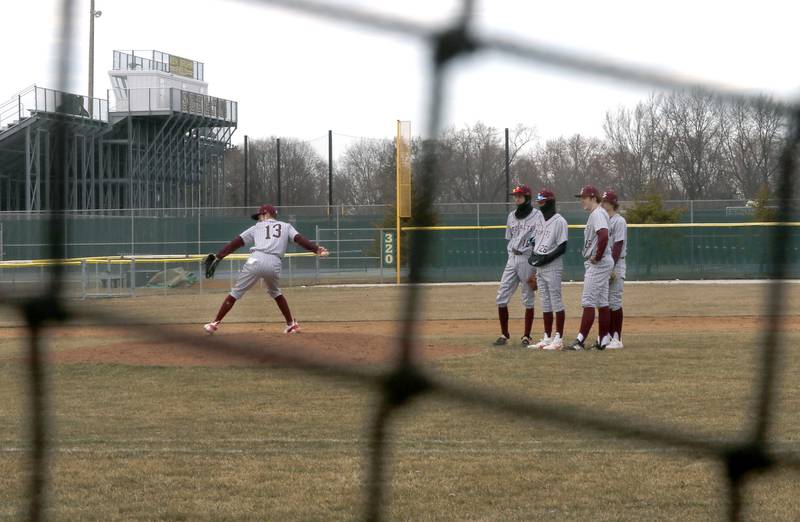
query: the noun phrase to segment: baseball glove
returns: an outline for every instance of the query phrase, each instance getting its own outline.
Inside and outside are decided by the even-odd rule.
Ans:
[[[527,283],[531,289],[531,290],[535,291],[538,289],[538,285],[536,275],[532,275],[528,278]]]
[[[220,261],[216,254],[211,253],[206,257],[204,261],[205,273],[205,278],[209,279],[213,278],[217,266]]]

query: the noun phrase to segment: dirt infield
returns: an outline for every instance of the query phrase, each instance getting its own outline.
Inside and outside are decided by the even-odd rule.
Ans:
[[[50,331],[50,362],[72,364],[78,363],[147,366],[198,367],[253,366],[253,361],[244,361],[221,350],[216,353],[207,349],[197,350],[191,340],[205,338],[198,325],[185,325],[170,326],[186,335],[186,343],[152,341],[142,336],[131,335],[131,330],[113,327],[89,326],[56,328]],[[393,321],[308,322],[304,324],[304,332],[289,337],[280,333],[281,327],[273,323],[227,323],[220,332],[211,339],[253,347],[266,347],[279,343],[311,359],[340,364],[385,364],[391,362],[396,352],[397,323]],[[494,320],[440,320],[421,322],[421,357],[425,360],[470,356],[489,346],[498,328]],[[760,331],[763,327],[763,319],[748,316],[744,317],[632,317],[625,321],[625,332],[633,334],[662,334],[672,331],[697,331],[727,333]],[[0,329],[0,339],[22,339],[27,331],[22,328]],[[800,331],[800,317],[791,316],[784,319],[784,328],[788,331]],[[512,320],[512,332],[516,338],[520,325]],[[539,320],[534,327],[534,335],[542,333]],[[266,354],[259,364],[274,363]],[[459,341],[466,335],[474,339],[467,343]],[[475,342],[475,338],[485,339],[485,343]]]

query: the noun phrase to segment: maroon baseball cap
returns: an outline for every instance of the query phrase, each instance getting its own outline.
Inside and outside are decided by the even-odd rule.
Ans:
[[[273,216],[277,216],[278,212],[274,206],[267,204],[260,206],[258,212],[251,216],[253,220],[258,220],[259,216],[263,214],[269,214]]]
[[[594,186],[588,185],[582,188],[580,193],[575,196],[576,198],[593,197],[598,197],[598,190]]]
[[[606,202],[612,205],[617,205],[618,203],[618,196],[615,191],[610,190],[606,190],[603,194],[602,199],[602,201]]]
[[[532,191],[529,186],[525,184],[522,184],[517,186],[511,191],[511,195],[515,195],[532,196]]]
[[[554,192],[546,188],[542,188],[537,195],[536,199],[537,203],[542,204],[546,202],[551,200],[555,200],[555,196]]]

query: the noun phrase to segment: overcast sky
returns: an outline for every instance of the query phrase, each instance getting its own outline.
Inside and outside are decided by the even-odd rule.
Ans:
[[[415,135],[421,133],[426,123],[428,51],[423,42],[318,19],[253,0],[95,0],[102,13],[96,24],[95,92],[105,97],[113,49],[156,49],[204,62],[210,95],[239,101],[239,129],[233,141],[239,143],[245,134],[255,137],[275,135],[313,140],[320,145],[328,128],[342,135],[377,137],[392,136],[395,119],[411,119]],[[731,87],[764,91],[787,99],[799,95],[800,80],[797,36],[798,2],[767,0],[757,2],[674,0],[670,2],[616,1],[580,1],[534,2],[522,0],[479,0],[475,27],[479,32],[514,36],[519,39],[651,66]],[[481,121],[499,128],[521,124],[535,127],[541,139],[574,133],[601,136],[605,111],[646,98],[648,90],[534,66],[494,54],[481,54],[455,64],[446,98],[445,124],[458,126]],[[0,1],[3,43],[0,53],[0,101],[28,85],[55,86],[54,52],[58,47],[57,0]],[[443,24],[456,13],[458,2],[429,0],[382,1],[330,0],[335,3],[371,9],[432,25]],[[72,92],[87,93],[89,0],[78,1],[80,16],[70,86]]]

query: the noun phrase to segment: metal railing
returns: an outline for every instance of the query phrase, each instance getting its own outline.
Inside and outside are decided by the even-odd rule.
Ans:
[[[238,103],[233,101],[175,88],[140,88],[128,89],[114,88],[114,101],[110,109],[110,113],[130,113],[151,115],[155,113],[172,112],[177,112],[221,120],[235,124],[238,120]]]
[[[204,64],[201,62],[189,60],[166,53],[160,51],[152,50],[141,51],[133,50],[130,53],[123,51],[114,50],[113,53],[113,70],[148,70],[165,72],[187,76],[200,81],[204,81]],[[185,65],[181,71],[174,71],[172,67],[173,62],[181,65],[185,64],[191,64],[191,74],[186,74],[188,71]]]
[[[45,113],[62,114],[85,119],[106,122],[108,121],[108,103],[106,99],[96,98],[40,87],[34,85],[22,91],[0,106],[0,132],[14,125],[18,124],[37,113]]]
[[[35,85],[32,85],[20,91],[11,98],[0,105],[0,133],[8,128],[20,122],[30,115],[28,110],[35,105]]]

